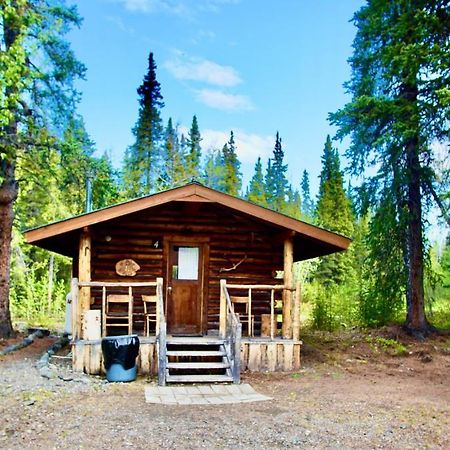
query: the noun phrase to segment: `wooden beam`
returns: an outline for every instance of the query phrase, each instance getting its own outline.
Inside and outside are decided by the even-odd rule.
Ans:
[[[282,335],[284,339],[292,339],[292,299],[293,277],[293,236],[287,237],[284,242],[284,285],[287,289],[283,290],[283,305],[282,314],[283,318],[282,329]]]
[[[219,329],[219,333],[222,338],[224,338],[226,334],[226,330],[227,310],[227,305],[226,298],[224,290],[226,289],[226,280],[222,279],[220,281],[220,306]]]
[[[300,316],[301,294],[301,285],[299,281],[296,284],[296,289],[294,298],[293,313],[293,337],[294,341],[298,341],[300,336]]]
[[[85,227],[80,237],[79,246],[79,260],[78,258],[79,265],[78,276],[80,282],[91,282],[91,236],[88,228]],[[76,320],[77,320],[79,334],[81,337],[81,324],[83,312],[90,309],[91,291],[91,287],[81,287],[79,291],[78,312]]]

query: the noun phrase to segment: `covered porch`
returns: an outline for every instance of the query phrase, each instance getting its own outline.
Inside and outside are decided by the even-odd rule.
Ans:
[[[347,249],[350,239],[195,183],[134,200],[28,231],[25,235],[29,243],[72,257],[73,275],[71,291],[72,305],[73,366],[90,374],[102,371],[100,344],[102,336],[135,333],[140,336],[141,348],[139,362],[141,373],[158,373],[159,382],[182,380],[181,367],[192,368],[224,369],[227,379],[238,382],[241,370],[297,370],[300,366],[300,285],[294,282],[293,263]],[[194,360],[194,356],[205,356],[201,361]]]

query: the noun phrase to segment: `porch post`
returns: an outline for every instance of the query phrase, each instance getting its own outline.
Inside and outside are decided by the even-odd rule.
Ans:
[[[301,285],[299,280],[296,284],[296,288],[294,300],[293,313],[293,339],[297,341],[299,340],[300,336],[300,315],[301,293]]]
[[[225,338],[226,334],[227,307],[225,292],[226,284],[226,280],[221,278],[220,283],[220,306],[219,329],[219,334],[221,338]]]
[[[80,282],[91,282],[91,235],[88,228],[84,227],[80,237],[79,246],[79,267],[78,274]],[[83,312],[90,309],[91,293],[91,287],[82,287],[79,291],[77,321],[77,333],[81,338],[82,320]]]
[[[284,240],[284,285],[286,289],[283,290],[283,300],[282,315],[283,319],[282,328],[282,335],[284,339],[292,339],[292,317],[291,313],[292,309],[293,267],[293,236],[291,235]]]

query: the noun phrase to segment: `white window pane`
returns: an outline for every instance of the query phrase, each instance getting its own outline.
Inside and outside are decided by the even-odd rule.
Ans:
[[[197,280],[198,278],[199,249],[196,247],[179,247],[178,264],[178,279],[191,280]]]

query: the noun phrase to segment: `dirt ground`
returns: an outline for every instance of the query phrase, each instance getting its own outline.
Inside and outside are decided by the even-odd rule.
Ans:
[[[304,337],[303,368],[298,373],[282,374],[243,374],[243,381],[250,383],[258,392],[271,396],[273,400],[259,403],[213,406],[165,406],[146,404],[144,400],[144,385],[155,381],[142,378],[130,384],[110,384],[101,378],[75,374],[59,358],[50,378],[42,377],[34,365],[44,349],[52,342],[52,338],[39,339],[29,347],[0,359],[0,448],[23,449],[79,448],[84,449],[148,449],[247,448],[251,449],[294,448],[383,448],[408,449],[427,448],[450,449],[450,338],[435,337],[423,343],[414,342],[396,329],[386,329],[371,335],[356,330],[336,335],[315,333]],[[8,343],[0,341],[0,348]]]

